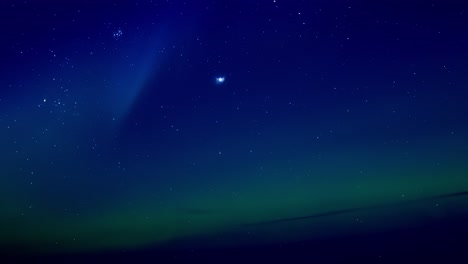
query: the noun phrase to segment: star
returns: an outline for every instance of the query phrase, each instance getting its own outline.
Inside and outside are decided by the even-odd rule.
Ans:
[[[217,84],[221,84],[224,83],[225,79],[225,77],[221,76],[216,78],[216,82]]]

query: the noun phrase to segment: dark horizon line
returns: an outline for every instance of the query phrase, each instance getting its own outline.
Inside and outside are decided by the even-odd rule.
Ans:
[[[266,221],[248,224],[246,225],[250,226],[265,225],[296,221],[325,217],[329,216],[345,214],[359,211],[372,209],[392,207],[397,206],[401,206],[413,203],[438,199],[446,199],[450,198],[468,196],[468,191],[460,191],[462,192],[457,192],[438,195],[431,196],[422,198],[385,204],[368,206],[362,207],[357,207],[344,209],[334,210],[308,215],[293,217],[284,218]]]

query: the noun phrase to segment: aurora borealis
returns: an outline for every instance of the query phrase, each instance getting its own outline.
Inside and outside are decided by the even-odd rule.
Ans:
[[[401,231],[431,233],[429,226],[460,221],[468,214],[468,89],[468,39],[466,6],[460,1],[294,1],[279,0],[203,1],[25,1],[7,0],[0,3],[0,22],[2,29],[0,95],[0,245],[4,256],[42,256],[96,254],[122,254],[144,250],[195,252],[201,250],[266,247],[314,241],[345,241],[351,237]],[[362,253],[371,259],[386,259],[386,248]],[[468,241],[457,228],[461,243]]]

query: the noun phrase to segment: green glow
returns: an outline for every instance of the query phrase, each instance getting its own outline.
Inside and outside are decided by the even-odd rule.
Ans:
[[[138,192],[119,198],[115,204],[86,215],[68,215],[33,207],[21,213],[11,205],[3,208],[8,216],[3,224],[6,231],[2,235],[2,240],[28,246],[37,250],[54,251],[86,251],[104,249],[117,249],[156,245],[162,245],[196,236],[208,236],[212,234],[222,234],[241,229],[246,225],[265,221],[356,207],[363,207],[387,204],[437,195],[468,190],[468,180],[465,169],[451,164],[444,167],[437,167],[430,169],[423,169],[419,166],[395,169],[379,165],[373,171],[348,173],[339,168],[332,172],[322,172],[326,174],[341,173],[342,180],[332,182],[323,177],[299,177],[301,171],[310,171],[314,169],[305,165],[296,173],[289,173],[290,177],[275,177],[283,173],[288,173],[272,166],[264,171],[262,178],[254,178],[258,174],[244,175],[234,182],[223,184],[208,192],[203,188],[198,189],[188,186],[186,190],[174,190],[166,192],[165,202],[153,198],[152,184],[143,189],[138,187]],[[326,234],[323,227],[333,223],[336,230],[348,224],[349,217],[340,215],[316,221],[312,224],[294,224],[289,227],[310,236],[317,234]],[[265,232],[265,236],[273,238],[288,237],[288,228],[277,230],[274,226],[261,228],[259,232]]]

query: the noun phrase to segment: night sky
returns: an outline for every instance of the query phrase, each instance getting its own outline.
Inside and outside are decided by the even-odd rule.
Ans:
[[[443,221],[451,221],[468,212],[468,9],[464,1],[250,0],[54,1],[2,0],[0,4],[0,245],[6,251],[22,254],[87,254],[91,252],[123,252],[143,250],[252,247],[334,239],[406,229],[411,230]],[[376,250],[368,254],[381,258],[386,255]]]

